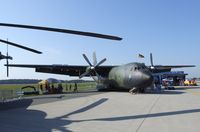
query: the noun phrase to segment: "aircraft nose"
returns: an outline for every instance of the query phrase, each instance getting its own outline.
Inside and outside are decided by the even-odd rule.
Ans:
[[[142,74],[144,82],[152,83],[153,79],[153,77],[151,73],[143,73],[143,76]]]

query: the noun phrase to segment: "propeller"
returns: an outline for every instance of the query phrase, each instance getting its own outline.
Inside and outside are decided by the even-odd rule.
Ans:
[[[0,42],[5,43],[8,45],[10,45],[20,48],[33,52],[38,54],[42,54],[43,53],[34,49],[23,46],[19,44],[14,43],[9,41],[0,39]]]
[[[77,35],[81,35],[85,36],[94,37],[106,39],[117,40],[122,40],[122,38],[115,36],[102,34],[89,32],[78,31],[65,29],[55,28],[46,27],[38,26],[27,25],[15,24],[4,23],[0,23],[0,26],[14,27],[19,28],[21,28],[33,29],[40,30],[49,31],[56,32],[65,33]]]
[[[94,51],[93,53],[93,64],[96,65],[97,63],[96,53]]]
[[[100,77],[98,73],[97,73],[95,69],[96,69],[96,67],[100,66],[102,64],[106,61],[106,58],[102,59],[101,61],[97,63],[96,59],[96,55],[94,51],[93,56],[93,66],[85,54],[83,54],[83,56],[86,61],[89,65],[89,66],[84,73],[79,76],[79,78],[81,78],[89,74],[91,74],[92,71],[94,71],[97,76]]]

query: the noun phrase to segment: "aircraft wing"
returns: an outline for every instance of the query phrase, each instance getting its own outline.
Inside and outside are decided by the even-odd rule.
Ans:
[[[156,66],[151,67],[153,66],[149,66],[149,69],[154,73],[162,72],[166,72],[171,71],[172,68],[182,68],[195,67],[195,65],[154,65]]]
[[[7,65],[4,66],[7,66],[12,67],[29,68],[35,68],[36,73],[37,72],[48,73],[57,74],[73,76],[79,76],[85,72],[88,67],[89,66],[73,65],[35,65],[19,64],[11,64]],[[103,77],[107,77],[110,70],[114,67],[117,67],[115,66],[99,66],[95,68],[95,69],[99,75]],[[90,73],[93,75],[95,75],[95,72]],[[87,75],[85,76],[89,76],[91,75]]]

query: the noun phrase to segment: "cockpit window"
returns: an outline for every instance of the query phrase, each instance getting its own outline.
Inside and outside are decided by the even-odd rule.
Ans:
[[[137,66],[139,67],[135,67],[135,71],[138,70],[143,69],[143,67]]]
[[[133,66],[130,70],[131,72],[133,70]]]
[[[143,65],[138,65],[134,67],[135,72],[137,70],[141,70],[142,69],[143,70],[147,68]]]

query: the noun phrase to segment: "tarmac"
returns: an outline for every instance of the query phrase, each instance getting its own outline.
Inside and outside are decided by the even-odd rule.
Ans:
[[[179,87],[174,90],[165,90],[165,91],[133,95],[126,92],[100,92],[78,93],[72,94],[52,95],[27,98],[21,100],[14,103],[14,105],[10,102],[5,104],[1,104],[0,115],[0,132],[21,132],[34,131],[48,132],[52,131],[73,132],[100,132],[104,131],[111,132],[153,132],[157,131],[168,132],[174,131],[189,132],[199,132],[200,128],[200,87]]]

